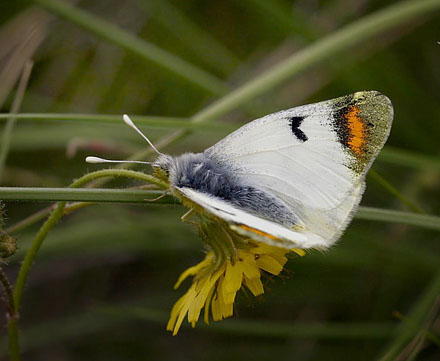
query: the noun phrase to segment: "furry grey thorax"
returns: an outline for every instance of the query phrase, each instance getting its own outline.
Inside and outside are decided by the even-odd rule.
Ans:
[[[284,202],[272,195],[252,185],[244,179],[234,175],[232,171],[224,167],[214,160],[210,158],[204,153],[186,153],[177,157],[173,157],[168,155],[161,155],[152,166],[159,168],[167,174],[171,187],[187,187],[221,199],[233,205],[254,215],[291,227],[295,224],[295,217],[287,207]]]

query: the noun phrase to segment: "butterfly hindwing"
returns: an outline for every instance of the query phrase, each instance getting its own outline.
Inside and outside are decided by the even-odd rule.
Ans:
[[[199,207],[212,216],[217,217],[228,223],[229,227],[240,234],[247,237],[258,240],[271,245],[287,248],[300,248],[304,249],[311,248],[325,248],[326,244],[320,239],[314,237],[303,230],[289,229],[281,225],[271,221],[263,219],[232,205],[225,201],[194,189],[183,187],[178,187],[179,198],[184,197],[192,203]]]

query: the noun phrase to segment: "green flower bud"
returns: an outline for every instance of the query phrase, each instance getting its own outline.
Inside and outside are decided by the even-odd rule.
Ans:
[[[0,258],[7,258],[13,255],[16,251],[17,247],[17,243],[15,238],[11,236],[4,232],[0,232]]]

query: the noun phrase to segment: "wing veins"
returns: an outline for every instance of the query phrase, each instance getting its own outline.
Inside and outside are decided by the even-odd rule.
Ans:
[[[293,147],[301,146],[304,144],[300,143],[302,144],[296,144],[288,145],[281,147],[273,149],[266,149],[255,151],[250,152],[242,153],[235,155],[230,154],[228,157],[228,160],[238,159],[241,157],[251,155],[268,152],[275,152],[281,150],[287,149]],[[333,141],[335,139],[333,138],[322,138],[318,139],[309,139],[309,142],[313,142],[329,140]],[[332,158],[327,158],[330,159]]]
[[[299,168],[303,168],[307,170],[314,175],[315,175],[315,177],[323,180],[326,181],[326,177],[320,173],[306,166],[305,166],[293,158],[286,154],[278,151],[267,151],[276,153],[282,157],[289,159],[291,161],[299,166]],[[333,172],[335,174],[340,178],[347,182],[347,180],[337,173]],[[317,188],[319,192],[319,193],[323,194],[324,193]],[[331,199],[337,200],[333,196]],[[257,173],[253,173],[251,174],[255,174]]]
[[[238,171],[236,172],[237,174],[246,175],[253,174],[269,178],[275,179],[295,189],[296,189],[296,194],[303,194],[303,192],[298,190],[295,186],[290,183],[287,182],[281,178],[268,174],[265,173],[253,172],[252,173],[248,172],[247,173]],[[317,188],[312,182],[308,182],[318,193],[322,194],[324,199],[326,199],[330,201],[330,198],[328,197]],[[335,202],[328,202],[331,203],[335,203]]]

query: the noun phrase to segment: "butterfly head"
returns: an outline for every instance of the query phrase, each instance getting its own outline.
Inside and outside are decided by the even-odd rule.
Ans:
[[[174,160],[172,156],[164,154],[160,154],[158,158],[156,160],[152,165],[154,173],[155,176],[161,180],[165,181],[165,182],[169,183],[170,174],[170,170],[172,169],[174,162]]]

